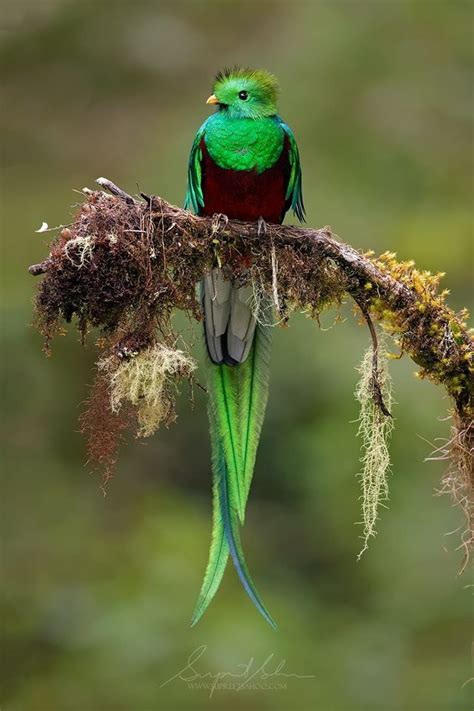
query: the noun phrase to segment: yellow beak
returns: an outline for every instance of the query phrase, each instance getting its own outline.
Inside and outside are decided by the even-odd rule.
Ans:
[[[210,104],[214,105],[219,104],[219,101],[217,97],[213,94],[206,100],[206,104]]]

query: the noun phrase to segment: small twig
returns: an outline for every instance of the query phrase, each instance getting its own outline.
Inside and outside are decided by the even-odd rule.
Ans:
[[[371,383],[373,394],[373,401],[383,414],[387,417],[393,417],[385,404],[380,383],[380,379],[379,360],[378,361],[379,351],[378,340],[376,330],[367,307],[361,300],[355,299],[363,315],[368,327],[371,336],[372,344],[372,376]]]
[[[208,391],[206,387],[199,382],[196,377],[192,374],[189,377],[190,382],[194,385],[195,385],[201,390],[205,393],[207,394]]]
[[[111,181],[108,179],[101,177],[99,177],[96,181],[99,185],[109,191],[111,194],[124,200],[129,204],[136,204],[138,201],[132,196],[124,191]]]
[[[428,304],[419,289],[408,280],[397,278],[377,261],[359,252],[348,244],[338,240],[329,226],[319,229],[267,223],[265,227],[266,239],[262,239],[262,224],[229,220],[226,216],[199,217],[170,204],[161,197],[142,194],[146,205],[138,201],[106,178],[100,178],[97,182],[117,199],[131,207],[126,229],[143,229],[143,218],[147,218],[147,229],[159,239],[163,250],[163,259],[156,262],[161,275],[168,267],[168,249],[186,239],[186,259],[197,283],[205,273],[198,271],[207,264],[203,254],[216,254],[216,239],[220,251],[230,251],[238,255],[242,249],[250,250],[256,258],[266,255],[271,262],[270,249],[274,244],[277,254],[285,252],[309,264],[330,265],[338,270],[345,289],[360,306],[365,304],[365,316],[374,346],[374,363],[378,362],[377,342],[373,324],[367,314],[369,297],[365,290],[368,283],[378,299],[398,321],[398,331],[401,335],[401,346],[423,369],[423,373],[446,386],[459,412],[467,417],[472,407],[473,380],[469,362],[472,345],[472,338],[462,320],[440,301]],[[450,352],[448,365],[439,359],[437,333],[442,331],[449,338]],[[34,265],[29,269],[32,275],[43,274],[50,266],[47,260],[40,265]],[[386,412],[375,377],[374,393],[382,410]],[[162,286],[172,300],[173,282],[168,278]],[[103,193],[87,194],[87,201],[95,206]],[[312,279],[310,270],[303,278],[311,289]],[[113,196],[109,201],[109,215],[113,221]],[[279,299],[285,299],[285,293],[279,289]],[[85,225],[83,213],[79,224]],[[122,225],[125,214],[120,211]],[[436,331],[429,330],[434,324]]]
[[[28,270],[31,275],[36,276],[46,273],[51,263],[51,261],[49,258],[39,263],[29,266]]]

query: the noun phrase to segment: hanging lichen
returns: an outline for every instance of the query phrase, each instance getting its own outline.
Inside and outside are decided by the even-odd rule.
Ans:
[[[175,420],[174,380],[181,378],[189,378],[196,366],[195,361],[183,351],[169,348],[161,344],[157,344],[138,352],[132,352],[117,362],[118,358],[115,354],[98,361],[98,369],[106,374],[109,383],[110,401],[110,409],[115,415],[120,412],[124,404],[129,404],[135,409],[138,423],[137,436],[147,437],[153,434],[162,422],[168,424]]]
[[[358,560],[368,548],[369,538],[376,536],[376,525],[379,515],[379,509],[389,499],[388,476],[390,469],[390,458],[388,443],[393,427],[393,418],[383,412],[375,396],[376,392],[381,392],[386,409],[390,410],[392,398],[390,377],[386,365],[386,355],[383,344],[379,340],[377,373],[374,374],[373,362],[374,357],[372,348],[367,351],[358,369],[360,376],[355,395],[360,404],[358,436],[362,439],[362,470],[359,476],[362,492],[362,504],[363,546],[358,556]]]

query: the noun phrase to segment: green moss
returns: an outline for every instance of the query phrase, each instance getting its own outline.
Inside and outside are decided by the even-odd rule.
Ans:
[[[416,363],[423,367],[419,377],[428,377],[439,384],[443,384],[461,409],[466,409],[472,413],[472,364],[474,348],[466,342],[466,311],[456,314],[446,305],[447,290],[439,290],[440,281],[444,274],[417,270],[412,261],[398,262],[393,253],[386,253],[373,260],[378,268],[412,290],[414,297],[406,304],[393,308],[387,307],[387,300],[377,297],[369,301],[370,312],[391,335],[400,337],[402,350],[408,353]]]

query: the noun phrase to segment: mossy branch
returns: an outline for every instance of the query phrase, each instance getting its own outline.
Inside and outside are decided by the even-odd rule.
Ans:
[[[169,349],[177,344],[170,322],[171,312],[176,307],[201,320],[201,309],[196,297],[196,283],[217,264],[241,283],[253,283],[255,294],[265,294],[274,301],[280,322],[285,321],[293,310],[302,310],[317,318],[322,309],[341,302],[347,293],[354,299],[369,327],[372,339],[372,397],[384,416],[389,416],[378,381],[378,355],[374,321],[380,324],[421,369],[417,375],[427,377],[444,387],[453,401],[454,425],[458,436],[472,431],[473,401],[473,339],[466,326],[467,312],[455,313],[445,303],[447,292],[438,290],[441,275],[417,270],[413,262],[398,262],[393,254],[362,253],[340,241],[328,226],[321,229],[234,221],[220,214],[211,218],[197,217],[157,196],[135,199],[103,177],[97,181],[110,192],[84,190],[85,198],[71,226],[60,231],[46,260],[29,268],[33,275],[46,274],[38,289],[37,304],[38,323],[47,340],[76,314],[82,334],[91,326],[101,328],[107,358],[114,357],[118,368],[119,360],[150,351],[159,341]],[[464,435],[461,456],[458,442],[451,450],[463,487],[462,500],[465,504],[467,480],[471,497],[474,484],[472,449],[466,454]],[[189,376],[193,368],[188,364],[185,370]]]

